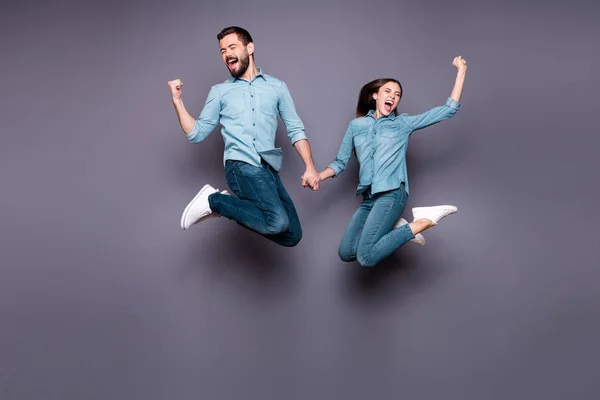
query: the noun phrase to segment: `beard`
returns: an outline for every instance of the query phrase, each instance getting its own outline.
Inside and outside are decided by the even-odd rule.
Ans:
[[[240,59],[234,56],[229,58],[226,62],[233,61],[237,61],[237,65],[235,66],[236,70],[232,70],[227,63],[227,67],[232,77],[237,78],[241,77],[245,73],[249,66],[249,55],[246,51],[245,53]]]

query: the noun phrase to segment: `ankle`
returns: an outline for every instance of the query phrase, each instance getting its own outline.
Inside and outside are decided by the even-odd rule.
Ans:
[[[414,234],[417,234],[433,226],[434,226],[433,222],[430,220],[426,218],[420,218],[410,223],[409,225]]]
[[[425,218],[421,218],[420,220],[424,225],[426,228],[430,228],[434,226],[435,225],[433,221],[429,219]]]

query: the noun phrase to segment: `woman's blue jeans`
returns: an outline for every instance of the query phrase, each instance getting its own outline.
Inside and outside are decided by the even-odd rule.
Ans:
[[[339,247],[339,255],[342,260],[348,262],[357,261],[362,266],[371,268],[390,255],[407,242],[414,238],[411,228],[407,224],[393,230],[392,227],[403,213],[408,197],[403,184],[400,188],[372,195],[370,186],[363,194],[363,201],[353,216],[346,230]]]

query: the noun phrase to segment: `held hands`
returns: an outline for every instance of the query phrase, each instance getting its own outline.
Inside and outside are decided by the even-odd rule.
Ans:
[[[173,100],[179,100],[181,97],[182,92],[181,87],[183,86],[183,82],[179,79],[174,79],[176,80],[169,81],[168,84]]]
[[[452,65],[456,67],[457,68],[459,72],[461,72],[465,73],[467,70],[467,65],[466,60],[461,57],[463,56],[458,56],[454,58]]]
[[[319,189],[321,178],[317,171],[314,167],[312,168],[307,168],[302,178],[302,187],[309,187],[311,190],[316,191]]]

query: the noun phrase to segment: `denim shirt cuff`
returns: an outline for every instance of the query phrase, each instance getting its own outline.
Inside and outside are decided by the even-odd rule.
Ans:
[[[453,108],[457,110],[460,108],[461,104],[453,99],[449,97],[448,97],[445,104],[447,106]]]
[[[186,138],[187,136],[188,141],[193,142],[193,141],[197,135],[197,128],[195,123],[194,126],[192,130],[188,133],[185,134]]]
[[[335,162],[328,165],[328,168],[333,169],[331,170],[335,173],[334,174],[333,178],[337,177],[341,172],[340,168],[337,166]]]
[[[292,145],[296,142],[300,140],[306,140],[308,139],[304,131],[300,131],[290,136],[291,143]]]

